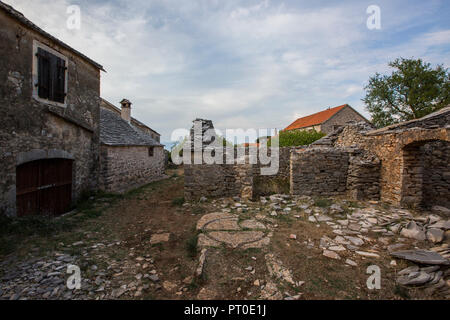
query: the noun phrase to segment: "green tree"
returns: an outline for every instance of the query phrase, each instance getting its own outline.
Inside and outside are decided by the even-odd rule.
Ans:
[[[440,65],[433,69],[429,63],[425,63],[420,59],[407,59],[401,58],[389,63],[390,67],[395,69],[391,75],[381,75],[377,73],[369,79],[369,84],[365,87],[366,93],[364,100],[367,109],[372,117],[372,123],[379,128],[395,123],[419,118],[442,108],[450,104],[450,89],[449,74],[447,69]]]

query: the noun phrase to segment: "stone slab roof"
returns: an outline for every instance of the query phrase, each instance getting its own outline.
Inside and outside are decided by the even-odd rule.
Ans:
[[[1,1],[0,2],[0,10],[2,10],[11,17],[12,17],[27,27],[35,31],[45,37],[50,39],[56,43],[60,46],[72,52],[96,67],[97,68],[103,71],[105,71],[102,65],[94,61],[78,51],[74,49],[65,43],[40,28],[28,19],[20,12],[16,10],[11,6]]]
[[[144,127],[147,128],[152,131],[156,134],[161,136],[161,134],[156,131],[140,121],[133,117],[131,117],[131,121],[136,123],[136,124]],[[116,113],[120,114],[121,113],[121,109],[117,107],[110,102],[103,98],[101,98],[105,105],[106,103],[107,107],[114,109],[116,112]]]
[[[415,119],[391,125],[375,130],[371,131],[366,134],[371,135],[376,135],[390,133],[394,131],[401,130],[418,127],[427,128],[431,128],[444,127],[449,128],[450,124],[447,119],[450,119],[450,105],[449,105],[441,109],[418,119]],[[446,125],[440,125],[436,123],[443,119]]]
[[[164,146],[151,138],[151,136],[145,133],[133,125],[122,119],[121,116],[112,111],[100,107],[100,140],[101,144],[113,146]]]

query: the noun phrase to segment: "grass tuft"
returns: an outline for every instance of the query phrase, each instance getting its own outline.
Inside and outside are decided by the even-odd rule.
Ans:
[[[185,198],[183,197],[178,197],[180,198],[176,198],[172,200],[172,205],[175,206],[181,207],[185,202]]]
[[[198,239],[198,235],[197,233],[192,236],[186,241],[186,248],[188,255],[188,257],[193,258],[195,258],[197,255],[198,247],[197,249]]]
[[[324,208],[325,207],[330,207],[332,203],[333,202],[329,199],[321,198],[317,199],[316,199],[314,204],[315,206]]]

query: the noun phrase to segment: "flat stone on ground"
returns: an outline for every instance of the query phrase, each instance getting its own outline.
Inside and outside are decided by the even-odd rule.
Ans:
[[[439,254],[435,252],[426,250],[418,249],[408,250],[393,252],[389,253],[394,257],[403,259],[423,264],[440,265],[448,265],[450,264],[449,260],[445,258]]]
[[[242,222],[241,221],[240,225],[242,228],[255,229],[266,229],[265,225],[262,223],[255,220],[246,220]]]
[[[205,224],[204,227],[205,230],[239,230],[238,219],[234,217],[230,217],[232,218],[225,218],[217,220],[214,220]]]
[[[438,243],[443,241],[444,237],[444,231],[440,229],[430,228],[427,232],[427,236],[428,240],[434,243]]]
[[[217,241],[222,242],[234,248],[247,243],[260,240],[264,237],[264,233],[260,231],[249,231],[233,232],[217,231],[209,232],[207,236]]]
[[[150,243],[152,244],[156,244],[164,242],[168,242],[170,237],[170,233],[164,233],[160,234],[153,234],[151,237]]]
[[[207,214],[201,217],[200,219],[197,223],[197,230],[202,230],[205,225],[206,224],[215,220],[222,219],[234,218],[235,216],[226,213],[220,212],[215,212],[213,213]]]
[[[329,258],[330,258],[338,260],[340,259],[340,257],[336,252],[324,249],[323,251],[323,255]]]

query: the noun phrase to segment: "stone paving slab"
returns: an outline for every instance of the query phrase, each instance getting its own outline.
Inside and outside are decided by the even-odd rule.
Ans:
[[[204,227],[207,223],[211,223],[212,221],[220,219],[224,219],[235,218],[236,216],[230,214],[219,212],[215,212],[213,213],[207,214],[201,217],[199,221],[197,223],[197,230],[200,230],[204,228]]]
[[[245,231],[235,232],[217,231],[213,231],[206,235],[214,240],[227,244],[231,246],[231,247],[235,248],[241,245],[247,244],[258,241],[264,238],[264,233],[260,231]]]
[[[266,229],[266,226],[262,223],[258,221],[254,220],[245,220],[240,223],[240,225],[242,228],[255,229]]]
[[[209,222],[204,225],[204,230],[228,230],[226,231],[240,230],[240,228],[238,224],[238,219],[233,217],[234,218],[225,218]]]
[[[227,213],[220,213],[217,212],[213,213],[207,214],[200,218],[197,224],[197,229],[202,231],[198,239],[198,246],[201,248],[210,246],[217,247],[224,244],[233,248],[240,248],[244,249],[251,248],[259,248],[266,246],[270,243],[270,238],[266,233],[267,227],[261,222],[251,219],[238,223],[238,217]]]

